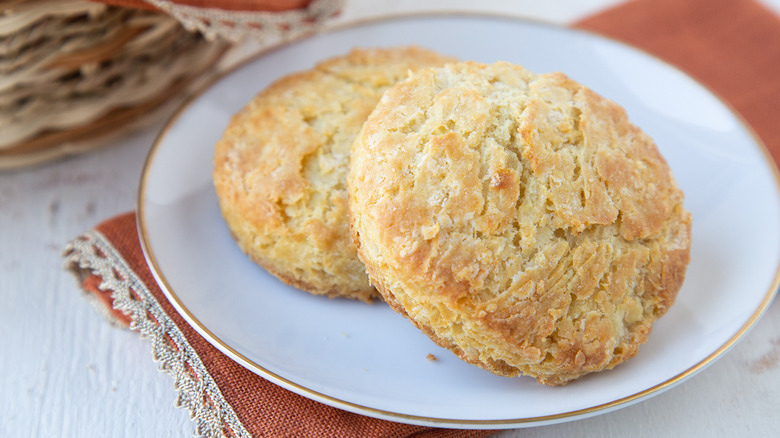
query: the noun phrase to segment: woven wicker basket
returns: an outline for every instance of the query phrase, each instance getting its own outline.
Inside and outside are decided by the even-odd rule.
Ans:
[[[205,10],[186,6],[181,10],[173,3],[161,0],[150,0],[147,8],[124,7],[83,0],[0,0],[0,169],[16,168],[87,150],[107,144],[118,136],[167,115],[187,95],[217,73],[215,65],[231,45],[228,39],[237,39],[242,28],[216,21],[210,23],[197,14]]]

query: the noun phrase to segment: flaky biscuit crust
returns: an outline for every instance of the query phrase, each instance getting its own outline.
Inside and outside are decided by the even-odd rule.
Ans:
[[[312,293],[353,298],[368,301],[377,295],[357,257],[348,229],[346,179],[351,144],[359,132],[364,121],[386,89],[407,76],[409,71],[444,63],[453,59],[416,47],[400,47],[380,49],[355,49],[346,55],[324,61],[310,70],[281,78],[259,94],[231,120],[215,150],[213,179],[221,211],[237,243],[254,261],[285,282]]]
[[[561,385],[588,373],[608,369],[634,356],[648,337],[654,321],[668,311],[681,287],[689,259],[691,216],[683,207],[683,195],[653,141],[629,121],[624,109],[559,73],[538,75],[506,62],[487,65],[469,62],[420,71],[388,90],[365,124],[353,147],[348,186],[353,238],[371,279],[388,303],[439,344],[453,351],[464,360],[503,376],[528,375],[547,385]]]

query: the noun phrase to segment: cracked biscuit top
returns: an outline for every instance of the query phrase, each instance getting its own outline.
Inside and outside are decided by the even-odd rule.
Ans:
[[[664,314],[674,302],[683,281],[689,258],[691,215],[683,208],[683,195],[653,141],[630,121],[622,108],[562,74],[536,74],[503,61],[492,65],[467,62],[418,71],[388,90],[366,122],[354,146],[348,183],[352,236],[371,279],[386,301],[435,341],[465,360],[502,376],[529,375],[546,384],[559,385],[591,372],[609,369],[635,355],[639,345],[645,342],[655,320]]]
[[[256,262],[285,282],[312,293],[353,298],[369,301],[376,293],[369,281],[349,236],[346,185],[350,147],[366,118],[386,89],[407,76],[410,70],[442,64],[453,59],[416,47],[400,47],[381,49],[355,49],[346,55],[324,61],[310,70],[281,78],[259,94],[234,116],[215,149],[213,178],[222,214],[240,248]]]

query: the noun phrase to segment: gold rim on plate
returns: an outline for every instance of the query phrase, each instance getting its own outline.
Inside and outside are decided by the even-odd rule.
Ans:
[[[531,417],[494,420],[468,420],[452,418],[440,418],[406,414],[375,408],[344,400],[310,389],[266,369],[239,352],[220,339],[195,317],[181,300],[168,282],[159,266],[152,250],[147,231],[144,206],[146,197],[145,189],[150,167],[159,148],[171,128],[193,103],[214,85],[225,77],[264,56],[302,41],[301,39],[264,49],[248,59],[223,72],[185,102],[168,121],[157,137],[144,163],[138,190],[137,213],[137,226],[142,249],[153,275],[164,293],[184,319],[213,345],[244,367],[265,378],[296,393],[338,408],[387,420],[442,427],[484,428],[550,424],[564,419],[573,420],[605,413],[636,403],[652,395],[656,395],[686,380],[713,363],[738,342],[756,323],[768,308],[780,286],[780,265],[776,268],[773,280],[759,305],[741,328],[722,345],[702,360],[677,375],[644,390],[615,400],[586,408],[555,414]],[[687,73],[652,54],[618,40],[581,29],[575,29],[538,20],[516,17],[509,17],[486,13],[445,13],[435,12],[402,14],[356,21],[330,28],[319,35],[324,35],[369,25],[403,19],[460,17],[492,19],[545,26],[569,32],[586,34],[621,45],[638,52],[690,77]],[[780,174],[766,146],[744,119],[720,96],[696,81],[723,105],[751,137],[771,170],[777,193],[780,194]]]

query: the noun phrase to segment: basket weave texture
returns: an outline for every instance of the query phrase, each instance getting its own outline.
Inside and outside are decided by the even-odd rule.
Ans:
[[[338,10],[339,0],[315,0],[305,4],[305,8],[280,11],[243,11],[206,8],[164,0],[107,0],[107,3],[125,2],[123,6],[83,0],[0,0],[0,169],[20,167],[102,146],[118,136],[163,117],[185,97],[216,74],[218,61],[235,42],[249,34],[272,43],[314,31],[319,24]]]

